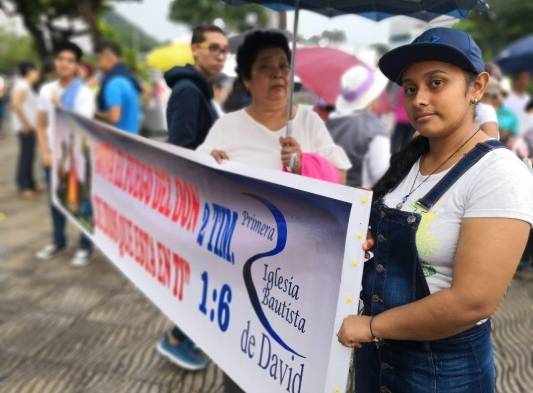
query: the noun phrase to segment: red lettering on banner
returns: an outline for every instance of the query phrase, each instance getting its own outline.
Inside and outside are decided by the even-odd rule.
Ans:
[[[174,222],[178,222],[183,229],[194,232],[198,223],[200,203],[197,189],[176,177],[174,179],[175,191],[174,206],[171,218]]]
[[[168,286],[170,282],[171,263],[172,255],[171,250],[164,246],[162,243],[158,242],[157,244],[158,256],[158,269],[157,278],[159,282],[163,285]]]
[[[173,294],[178,300],[182,300],[183,298],[184,287],[189,283],[190,279],[190,265],[185,259],[174,253],[172,258],[174,274],[173,277]]]
[[[163,286],[169,289],[174,297],[180,301],[184,299],[184,291],[190,280],[190,264],[181,256],[173,252],[161,242],[155,242],[149,234],[126,217],[120,214],[103,199],[94,194],[93,199],[95,225],[100,231],[117,245],[120,257],[128,256]]]
[[[127,154],[122,151],[99,141],[95,146],[95,173],[102,177],[137,200],[168,218],[187,231],[195,232],[198,224],[200,205],[200,198],[197,188],[176,176],[171,176],[167,171],[148,165],[137,158]]]
[[[154,173],[153,169],[149,166],[144,166],[144,170],[141,185],[141,189],[143,190],[142,197],[142,202],[147,206],[150,202],[152,197],[153,187],[153,181]]]
[[[170,177],[166,171],[160,170],[156,170],[155,183],[155,189],[154,198],[152,204],[152,208],[168,218],[170,215],[170,208],[171,186],[171,181]]]

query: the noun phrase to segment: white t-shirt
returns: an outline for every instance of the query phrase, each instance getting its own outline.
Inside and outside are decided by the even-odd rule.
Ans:
[[[362,167],[362,182],[361,184],[363,188],[372,188],[385,173],[389,167],[390,159],[390,139],[388,136],[378,135],[371,140],[368,150],[363,160]]]
[[[12,97],[14,97],[21,92],[25,92],[25,96],[21,104],[21,108],[27,120],[32,128],[36,128],[37,102],[37,96],[30,84],[25,78],[18,78],[14,84],[12,92]],[[23,127],[22,122],[15,111],[11,111],[11,121],[12,131],[19,132]]]
[[[498,124],[497,114],[495,108],[491,105],[484,103],[479,102],[476,106],[475,117],[475,122],[480,126],[486,123],[493,122]]]
[[[497,149],[488,153],[455,183],[428,212],[424,213],[415,207],[416,201],[425,196],[449,170],[433,175],[411,195],[401,210],[410,212],[417,211],[422,217],[416,236],[416,246],[431,293],[451,287],[454,258],[460,235],[460,227],[463,218],[479,218],[483,217],[520,219],[533,224],[533,176],[524,163],[519,160],[513,153],[506,149]],[[419,169],[419,160],[400,185],[393,191],[384,197],[384,201],[387,206],[393,208],[409,193]],[[426,177],[419,174],[415,186],[419,185]]]
[[[523,117],[521,122],[520,123],[520,134],[522,135],[531,130],[533,130],[533,113],[526,113]]]
[[[276,131],[272,131],[256,121],[244,109],[228,114],[218,119],[210,130],[204,143],[196,150],[209,155],[214,149],[225,151],[230,159],[258,167],[282,170],[281,149],[279,138],[285,135],[285,127]],[[350,161],[342,148],[334,143],[324,123],[317,114],[308,108],[300,106],[293,121],[292,136],[298,141],[303,153],[317,153],[330,160],[333,165],[339,169],[346,170],[351,167]]]
[[[57,80],[44,84],[41,88],[39,94],[39,112],[47,112],[47,133],[49,145],[52,145],[53,126],[55,123],[55,107],[54,100],[60,98],[65,89]],[[73,112],[89,118],[93,118],[95,111],[95,99],[94,95],[88,87],[84,84],[78,90],[74,105]]]

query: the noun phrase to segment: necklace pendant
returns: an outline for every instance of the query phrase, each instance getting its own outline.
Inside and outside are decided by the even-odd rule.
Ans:
[[[396,206],[397,209],[400,210],[401,210],[403,206],[409,197],[409,195],[407,195],[402,198],[401,202],[399,202]]]

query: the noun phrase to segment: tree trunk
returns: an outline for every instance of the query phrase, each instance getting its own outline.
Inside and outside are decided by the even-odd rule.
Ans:
[[[31,4],[28,2],[21,1],[16,3],[17,7],[17,12],[22,18],[25,27],[33,38],[33,42],[36,50],[38,54],[41,59],[46,59],[49,57],[51,48],[48,48],[44,32],[39,28],[38,24],[38,20],[34,20],[31,15],[35,15],[30,8],[31,8]]]

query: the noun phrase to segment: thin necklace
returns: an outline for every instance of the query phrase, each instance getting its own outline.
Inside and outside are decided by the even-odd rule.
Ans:
[[[456,154],[481,130],[478,129],[463,143],[444,161],[435,169],[415,188],[414,187],[420,171],[420,165],[415,177],[415,178],[408,194],[405,195],[402,199],[396,206],[397,210],[401,210],[403,206],[407,201],[412,194],[419,188],[434,174],[444,165]]]

